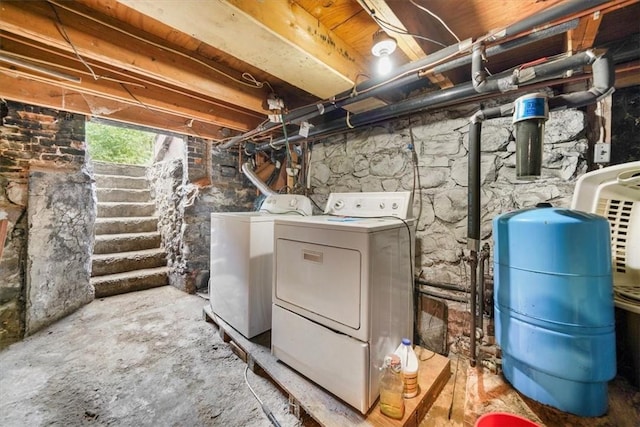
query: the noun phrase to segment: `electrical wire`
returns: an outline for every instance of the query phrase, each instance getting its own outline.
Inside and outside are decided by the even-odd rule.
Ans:
[[[48,3],[54,14],[56,20],[55,25],[63,39],[68,43],[74,52],[77,58],[89,71],[94,79],[94,80],[98,80],[99,78],[96,74],[92,68],[82,57],[79,53],[75,46],[68,35],[59,15],[54,5],[50,2]]]
[[[266,84],[273,90],[268,82],[261,82],[256,79],[248,72],[242,74],[242,78],[247,81],[241,80],[201,60],[190,55],[136,35],[116,26],[104,22],[87,14],[83,13],[54,0],[47,0],[54,11],[57,21],[62,25],[58,14],[53,5],[54,5],[90,20],[111,29],[119,32],[142,42],[171,53],[175,54],[204,66],[210,70],[223,76],[237,83],[248,87],[260,89]],[[79,60],[92,71],[86,62],[79,55],[75,47],[68,38],[63,35],[63,37],[71,46]],[[98,80],[98,77],[92,72],[94,79]]]
[[[372,14],[372,18],[382,27],[390,31],[395,33],[420,39],[437,45],[443,47],[443,48],[448,46],[445,44],[430,38],[409,32],[388,22],[383,20]]]
[[[437,15],[425,7],[418,4],[413,0],[409,0],[411,4],[427,13],[433,17],[440,22],[449,33],[455,38],[458,43],[461,42],[460,38],[456,35],[444,21]]]
[[[364,9],[365,9],[378,25],[387,30],[395,33],[416,38],[424,40],[442,47],[448,47],[442,43],[424,36],[418,34],[410,33],[406,28],[400,27],[382,19],[377,16],[375,9],[371,8],[365,0],[359,0]]]
[[[281,427],[280,423],[277,420],[273,414],[265,404],[259,397],[249,383],[247,373],[250,366],[247,364],[244,371],[244,376],[245,382],[251,392],[255,398],[260,404],[263,411],[271,423],[276,427]]]
[[[285,142],[286,151],[287,159],[287,168],[291,170],[294,188],[297,180],[296,174],[294,172],[293,157],[291,152],[291,148],[289,143],[285,120],[283,114],[279,114],[282,122],[282,126]],[[288,170],[287,173],[288,175]]]

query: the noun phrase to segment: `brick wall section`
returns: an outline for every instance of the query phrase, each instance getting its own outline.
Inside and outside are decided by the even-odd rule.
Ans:
[[[187,150],[187,162],[188,180],[193,183],[208,179],[208,169],[209,165],[208,156],[209,150],[207,141],[199,138],[188,137],[186,146]]]
[[[4,119],[4,126],[0,135],[0,174],[9,177],[22,178],[26,177],[31,166],[36,166],[50,168],[68,168],[79,169],[85,162],[85,137],[84,116],[40,107],[30,106],[18,103],[8,102],[9,115]]]

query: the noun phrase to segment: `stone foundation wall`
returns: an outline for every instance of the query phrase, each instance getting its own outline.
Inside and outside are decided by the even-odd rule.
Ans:
[[[415,258],[416,274],[427,281],[468,286],[469,270],[466,261],[467,203],[468,119],[477,107],[467,107],[454,111],[422,114],[334,137],[314,144],[311,162],[311,183],[315,194],[314,198],[322,207],[329,192],[414,191],[414,215],[417,219]],[[490,120],[483,123],[481,166],[482,192],[481,196],[482,240],[491,244],[491,220],[500,213],[532,206],[540,202],[549,202],[558,207],[569,207],[576,178],[586,171],[587,141],[585,137],[585,114],[574,109],[551,113],[546,128],[542,177],[537,181],[525,182],[515,180],[515,144],[512,140],[513,126],[510,118]],[[437,331],[440,336],[448,335],[448,345],[454,344],[468,327],[467,304],[449,301],[447,318],[448,334]],[[436,321],[442,321],[442,308],[439,314],[431,313]]]
[[[246,211],[252,209],[256,191],[244,177],[239,167],[237,154],[211,149],[206,141],[191,138],[188,142],[184,159],[170,162],[159,162],[150,169],[150,179],[154,191],[157,209],[160,218],[159,228],[168,257],[168,264],[171,268],[170,283],[181,290],[192,293],[199,289],[206,289],[209,275],[210,229],[210,213],[215,212]]]
[[[8,115],[0,129],[0,214],[8,218],[8,232],[0,264],[2,279],[0,283],[0,348],[12,343],[66,315],[93,299],[93,290],[89,282],[96,204],[95,191],[90,174],[86,167],[84,116],[7,101]]]
[[[91,267],[91,255],[93,250],[96,210],[95,191],[92,187],[91,175],[85,168],[78,171],[31,171],[29,175],[28,219],[29,227],[28,233],[26,299],[26,335],[30,334],[50,324],[94,299],[94,289],[89,282]]]

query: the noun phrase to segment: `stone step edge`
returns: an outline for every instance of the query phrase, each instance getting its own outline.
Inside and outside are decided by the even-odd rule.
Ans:
[[[117,174],[94,173],[94,177],[110,177],[108,178],[114,177],[130,179],[137,180],[147,180],[147,178],[143,176],[132,176]]]
[[[135,258],[135,255],[142,256],[154,256],[160,254],[166,255],[165,249],[161,248],[154,248],[150,249],[146,249],[133,251],[122,252],[118,252],[101,254],[94,254],[90,257],[92,261],[102,261],[109,258],[120,259]]]
[[[144,188],[140,189],[134,188],[118,187],[114,187],[111,186],[107,187],[96,187],[97,192],[115,191],[130,192],[139,193],[148,192],[152,191],[148,188]]]
[[[171,268],[164,266],[158,267],[136,270],[93,277],[90,280],[91,284],[95,286],[97,285],[119,281],[123,281],[147,278],[155,275],[168,274]]]
[[[101,234],[95,236],[95,241],[106,242],[114,240],[123,240],[139,238],[146,237],[154,238],[160,234],[157,230],[153,232],[126,233],[112,234]]]
[[[125,217],[127,216],[119,217],[97,217],[94,223],[107,223],[116,222],[120,223],[131,222],[141,221],[154,220],[159,220],[159,217],[154,215],[155,216],[145,216]]]
[[[139,205],[143,205],[148,206],[146,205],[151,205],[155,206],[155,202],[98,202],[97,204],[99,208],[101,205],[111,207],[109,206],[122,205],[130,206]]]

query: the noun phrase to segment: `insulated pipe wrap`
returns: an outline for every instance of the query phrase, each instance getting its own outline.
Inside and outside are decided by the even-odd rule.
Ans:
[[[614,91],[615,77],[615,71],[613,59],[609,51],[601,55],[590,51],[596,58],[592,65],[593,79],[593,85],[589,90],[556,96],[548,99],[549,110],[555,110],[567,108],[579,108],[595,102],[609,95]]]

